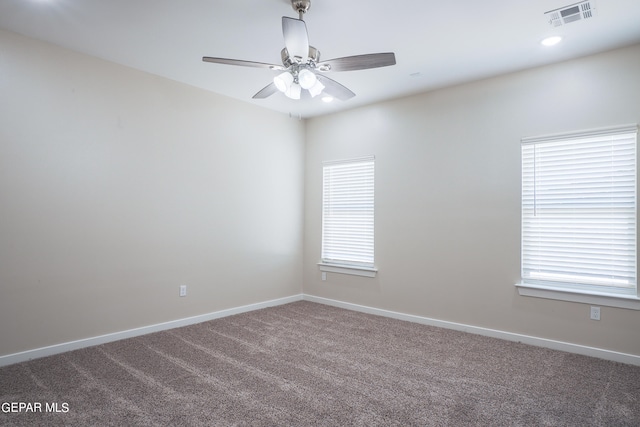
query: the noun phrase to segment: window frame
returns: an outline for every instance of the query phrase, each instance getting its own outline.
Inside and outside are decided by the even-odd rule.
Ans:
[[[629,293],[620,293],[603,288],[586,285],[571,285],[563,286],[559,283],[535,281],[528,281],[524,278],[523,244],[521,244],[520,252],[521,258],[521,280],[515,284],[520,295],[534,297],[624,308],[636,310],[640,310],[640,287],[636,281],[634,290]],[[521,138],[521,145],[560,141],[565,141],[586,138],[602,137],[619,134],[635,133],[635,194],[635,215],[637,224],[638,211],[637,200],[638,150],[638,125],[629,125],[612,127],[534,137]],[[523,199],[524,193],[524,168],[521,172],[522,185],[521,190],[521,239],[524,240],[524,203]],[[636,226],[635,235],[635,247],[636,251],[635,274],[637,279],[637,243],[638,231]],[[521,161],[524,155],[521,151]]]
[[[321,255],[318,264],[320,271],[369,277],[376,277],[377,269],[375,265],[375,155],[364,157],[331,161],[324,161],[322,165],[322,194],[321,245]],[[353,185],[361,177],[360,185],[366,186],[366,194],[360,192],[359,196],[367,198],[361,204],[366,212],[366,232],[365,241],[359,249],[354,241],[361,237],[350,233],[346,239],[352,240],[356,250],[362,249],[371,253],[370,260],[354,260],[359,257],[352,253],[352,259],[348,259],[349,253],[345,250],[345,259],[326,257],[326,247],[336,243],[336,240],[330,240],[327,236],[327,229],[335,228],[340,229],[334,222],[335,217],[326,214],[331,211],[326,205],[328,197],[336,197],[336,193],[329,193],[330,189],[326,188],[328,182],[336,183],[326,175],[332,169],[339,169],[353,165],[354,169],[350,172],[357,172],[358,165],[366,164],[372,168],[362,177],[355,176],[345,178],[351,181],[346,184]],[[348,225],[344,225],[342,231],[350,227]],[[368,209],[366,205],[372,205]],[[337,256],[335,250],[333,254]]]

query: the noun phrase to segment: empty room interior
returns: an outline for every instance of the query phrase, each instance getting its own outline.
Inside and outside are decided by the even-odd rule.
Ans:
[[[170,1],[0,0],[0,425],[393,425],[640,425],[640,295],[637,284],[636,146],[640,111],[640,6],[636,0],[449,3],[430,1],[408,4],[380,1]],[[559,38],[553,47],[540,44],[551,35]]]

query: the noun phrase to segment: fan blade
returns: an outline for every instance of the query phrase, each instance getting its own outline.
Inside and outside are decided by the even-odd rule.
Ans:
[[[377,53],[375,54],[366,54],[333,59],[321,62],[317,64],[316,69],[320,71],[348,71],[359,70],[389,66],[396,64],[395,56],[394,53]]]
[[[300,62],[305,62],[309,54],[309,45],[307,29],[304,21],[288,17],[282,17],[282,24],[285,46],[291,58],[297,57],[300,58]]]
[[[342,101],[345,101],[355,96],[353,92],[341,84],[323,75],[317,74],[316,76],[319,81],[325,86],[324,92]]]
[[[275,93],[279,91],[273,82],[268,85],[255,94],[252,98],[255,99],[263,99],[268,97],[274,94]]]
[[[226,58],[206,57],[206,56],[201,59],[205,62],[216,63],[230,65],[249,67],[260,68],[268,68],[274,70],[286,70],[283,66],[272,64],[241,60],[231,59]]]

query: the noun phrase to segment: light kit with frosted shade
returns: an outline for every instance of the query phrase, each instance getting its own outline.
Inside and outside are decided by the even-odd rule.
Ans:
[[[320,81],[316,79],[316,81],[314,85],[310,88],[308,90],[311,96],[314,97],[320,94],[325,88],[325,87]]]
[[[307,69],[302,69],[298,74],[298,79],[300,86],[304,89],[311,89],[316,83],[317,79],[314,73]]]
[[[306,68],[303,68],[296,72],[286,71],[274,77],[273,82],[275,86],[279,91],[284,93],[289,98],[298,100],[301,96],[302,89],[308,90],[311,96],[314,97],[322,93],[326,86],[320,82],[314,72]]]
[[[286,92],[293,82],[294,79],[292,74],[288,72],[285,72],[280,74],[273,79],[275,85],[278,90],[282,92]]]
[[[541,44],[545,46],[553,46],[561,42],[562,41],[562,37],[560,36],[552,36],[546,38],[541,41]]]
[[[290,98],[295,100],[299,100],[301,95],[301,86],[298,84],[294,83],[289,86],[289,87],[284,93],[286,96]]]

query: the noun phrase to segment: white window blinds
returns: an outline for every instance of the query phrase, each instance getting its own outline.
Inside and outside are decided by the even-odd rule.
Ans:
[[[637,126],[550,137],[522,139],[522,277],[524,282],[552,285],[557,287],[586,289],[611,293],[636,294],[636,144]]]
[[[322,224],[322,262],[370,267],[374,267],[374,156],[346,161],[323,163],[323,201]]]

